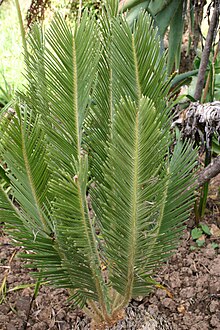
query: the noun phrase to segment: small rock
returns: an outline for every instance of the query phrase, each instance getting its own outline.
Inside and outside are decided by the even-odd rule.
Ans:
[[[5,316],[10,310],[10,306],[3,304],[5,305],[1,305],[0,303],[0,313],[4,314]]]
[[[202,287],[206,286],[208,281],[209,281],[209,274],[204,274],[198,278],[196,282],[197,287]]]
[[[156,296],[157,295],[152,295],[154,296],[150,297],[149,301],[152,305],[153,304],[157,305],[159,302]]]
[[[148,306],[148,310],[149,314],[153,315],[155,317],[158,315],[159,311],[158,307],[159,306],[155,305],[152,304]]]
[[[218,282],[214,282],[216,283],[210,283],[209,290],[211,295],[212,293],[213,295],[219,293],[220,291],[220,286]]]
[[[17,329],[14,325],[9,323],[8,325],[7,323],[7,330],[17,330]]]
[[[207,322],[203,321],[202,321],[197,324],[193,325],[190,329],[191,330],[208,330],[209,328],[209,324]]]
[[[65,318],[66,314],[66,312],[62,309],[60,309],[57,314],[56,318],[59,320],[61,320]]]
[[[194,317],[192,313],[191,312],[187,312],[183,317],[183,323],[188,326],[191,326],[192,325],[192,321]]]
[[[211,313],[215,313],[216,311],[220,310],[220,303],[218,301],[214,300],[212,301],[211,302],[209,308],[209,309]]]
[[[24,310],[18,310],[17,313],[18,317],[21,319],[25,320],[27,316],[27,312]]]
[[[197,288],[197,292],[196,296],[197,300],[201,301],[205,299],[208,295],[208,291],[205,289],[201,290],[201,288],[200,286],[198,290]]]
[[[176,310],[176,305],[174,301],[170,298],[164,298],[162,302],[163,306],[167,308],[173,312]]]
[[[211,267],[210,272],[211,275],[220,276],[220,256],[218,256],[218,257],[214,259]]]
[[[219,227],[214,224],[212,224],[211,227],[210,231],[213,236],[216,237],[220,237],[220,231]]]
[[[216,255],[215,250],[211,247],[207,247],[204,252],[205,256],[210,259],[213,259]]]
[[[27,296],[23,296],[25,297],[21,297],[17,299],[15,306],[17,311],[20,312],[24,312],[21,314],[26,314],[26,316],[29,311],[30,305],[30,298]]]
[[[220,319],[215,315],[213,315],[210,321],[210,324],[214,327],[218,327],[220,323]]]
[[[9,284],[14,283],[14,276],[11,274],[10,273],[7,277],[7,283]]]
[[[178,306],[177,309],[180,314],[185,314],[186,310],[184,306],[184,304],[183,306],[182,304]]]
[[[184,276],[182,283],[182,286],[185,287],[190,287],[188,286],[192,285],[192,278],[188,277],[189,276]],[[189,269],[190,271],[190,268]]]
[[[156,292],[156,296],[161,299],[165,298],[167,294],[165,290],[161,289],[157,289]]]
[[[41,322],[37,323],[32,326],[32,330],[47,330],[48,327],[46,323],[44,322]]]
[[[0,325],[2,323],[7,324],[9,321],[9,316],[0,314]]]
[[[177,272],[172,272],[174,273],[170,276],[170,280],[169,280],[171,288],[177,288],[181,287],[181,281],[179,275],[179,273]]]
[[[39,313],[38,317],[40,321],[48,320],[49,323],[51,319],[51,308],[49,307],[47,307],[45,308]]]
[[[184,298],[192,298],[194,295],[194,288],[192,287],[187,287],[189,288],[185,288],[180,291],[180,295]]]

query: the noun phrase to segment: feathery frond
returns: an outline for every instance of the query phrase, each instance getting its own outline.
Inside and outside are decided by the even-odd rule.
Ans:
[[[49,234],[51,230],[45,211],[44,206],[45,202],[46,204],[49,175],[48,167],[46,163],[45,154],[45,135],[39,125],[39,118],[33,119],[31,114],[28,110],[26,106],[20,108],[17,104],[16,108],[17,112],[11,121],[1,140],[1,153],[4,160],[8,167],[8,176],[10,179],[12,187],[13,195],[19,202],[23,210],[23,216],[28,218],[26,224],[34,230],[41,230]],[[33,219],[29,222],[29,218]]]
[[[150,228],[152,218],[157,216],[158,210],[160,207],[165,181],[160,177],[161,167],[164,155],[163,151],[168,142],[168,131],[164,132],[162,129],[161,116],[156,110],[152,101],[144,97],[140,99],[140,104],[138,107],[135,102],[128,99],[121,101],[117,108],[116,113],[113,132],[113,141],[110,146],[109,155],[109,160],[104,170],[106,182],[109,184],[102,187],[104,197],[101,201],[102,217],[100,221],[103,227],[103,235],[106,242],[106,254],[107,252],[111,278],[114,288],[123,295],[128,294],[127,300],[131,299],[134,282],[135,280],[140,287],[141,282],[143,287],[143,292],[138,292],[138,294],[142,294],[146,293],[146,287],[147,283],[142,278],[138,279],[138,270],[145,261],[146,257],[148,242],[153,239],[153,235],[148,237],[146,233],[146,228]],[[96,200],[100,198],[95,194]],[[108,168],[108,163],[112,166]]]
[[[88,148],[91,152],[91,168],[95,167],[94,175],[96,179],[102,181],[103,177],[101,167],[107,156],[107,150],[106,145],[111,142],[112,134],[112,128],[114,121],[115,106],[120,102],[121,97],[125,98],[129,97],[138,103],[142,96],[151,97],[157,106],[157,111],[166,113],[167,104],[166,95],[168,89],[165,66],[165,56],[161,55],[159,45],[160,41],[153,28],[151,20],[147,14],[141,14],[132,32],[125,19],[121,18],[113,18],[109,21],[103,20],[102,24],[103,38],[103,54],[100,62],[97,81],[97,87],[94,93],[94,105],[91,110],[89,116],[87,144]]]

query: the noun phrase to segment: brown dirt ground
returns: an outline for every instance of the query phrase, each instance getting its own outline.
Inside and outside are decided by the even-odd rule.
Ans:
[[[192,250],[192,246],[196,246],[192,239],[190,234],[194,224],[193,216],[189,220],[178,250],[158,272],[157,280],[164,288],[156,288],[150,296],[131,302],[126,314],[134,314],[136,310],[143,309],[157,319],[166,319],[167,327],[160,327],[154,329],[194,330],[207,330],[211,329],[220,330],[220,205],[219,189],[220,185],[220,175],[212,182],[206,214],[203,221],[212,229],[212,235],[205,238],[205,243],[203,247]],[[42,285],[35,300],[33,294],[35,288],[29,287],[9,292],[13,288],[22,284],[36,283],[27,270],[23,268],[24,262],[16,257],[19,248],[15,248],[1,229],[0,234],[0,288],[5,278],[7,289],[6,294],[0,305],[0,330],[54,330],[89,329],[89,321],[80,310],[72,308],[67,302],[67,291],[59,289],[55,289]],[[133,325],[129,326],[125,323],[121,323],[120,329],[138,329]],[[218,244],[219,248],[214,249],[212,243]],[[149,330],[146,327],[141,329]]]

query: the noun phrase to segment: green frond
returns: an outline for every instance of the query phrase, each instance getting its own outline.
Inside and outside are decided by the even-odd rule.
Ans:
[[[158,113],[153,102],[147,98],[141,97],[139,108],[132,100],[122,100],[116,109],[116,113],[113,131],[113,137],[109,152],[109,159],[106,163],[104,170],[105,181],[96,188],[92,195],[94,208],[96,212],[97,219],[106,244],[106,251],[110,277],[113,286],[124,298],[122,305],[127,303],[133,297],[146,294],[152,286],[152,276],[159,264],[167,258],[175,247],[183,227],[183,222],[188,218],[192,201],[192,191],[186,189],[192,181],[191,171],[195,165],[196,153],[192,151],[190,146],[185,147],[178,143],[170,163],[164,168],[164,159],[168,152],[167,147],[169,143],[169,132],[162,113]]]
[[[112,54],[115,54],[112,58],[112,67],[115,68],[115,78],[117,82],[121,82],[118,85],[119,89],[118,93],[121,95],[128,95],[136,101],[143,95],[160,101],[162,95],[165,96],[162,90],[166,80],[165,59],[164,55],[161,55],[160,48],[160,42],[155,30],[153,29],[152,22],[148,15],[142,13],[135,25],[133,31],[132,31],[127,23],[123,18],[121,22],[119,20],[115,20],[113,24],[112,31],[113,36],[112,41]]]
[[[1,156],[3,160],[7,165],[7,174],[10,180],[12,188],[12,195],[19,203],[22,209],[22,216],[25,221],[27,226],[37,231],[41,230],[47,234],[51,232],[50,224],[47,217],[45,207],[47,199],[47,192],[49,176],[50,175],[46,161],[45,147],[45,135],[41,129],[39,123],[39,117],[33,118],[30,112],[28,111],[27,106],[20,107],[17,104],[16,109],[16,113],[8,126],[1,139],[1,147],[0,145]]]
[[[147,279],[149,275],[148,274],[158,268],[161,262],[165,261],[173,252],[177,245],[184,228],[184,223],[189,217],[193,204],[193,189],[187,189],[193,182],[193,169],[196,164],[197,152],[193,150],[191,144],[183,144],[182,142],[178,141],[171,158],[164,169],[163,174],[167,178],[163,188],[163,194],[161,197],[161,203],[157,218],[153,226],[149,232],[149,236],[153,236],[147,247],[145,263],[143,267],[143,273],[139,275]],[[135,292],[135,284],[134,286],[134,294]]]
[[[94,104],[88,117],[88,128],[86,140],[91,157],[91,163],[92,173],[99,182],[103,180],[102,164],[106,162],[107,152],[106,144],[110,143],[112,136],[111,131],[114,121],[115,106],[120,102],[121,97],[125,98],[129,97],[138,103],[140,98],[144,96],[148,97],[153,100],[157,106],[157,111],[165,114],[167,105],[167,101],[166,96],[168,87],[165,66],[165,55],[162,56],[160,50],[160,41],[148,15],[142,13],[132,31],[124,18],[112,18],[110,22],[102,21],[103,47],[104,51],[98,69],[97,86],[93,96],[94,100]]]
[[[160,172],[168,141],[168,131],[164,130],[161,121],[162,115],[157,113],[156,109],[153,102],[147,98],[143,97],[140,101],[140,105],[138,107],[135,102],[129,99],[122,100],[116,109],[116,114],[113,129],[113,137],[109,152],[110,156],[104,170],[105,178],[105,182],[99,186],[93,196],[94,205],[101,228],[106,244],[106,252],[108,257],[111,279],[116,290],[126,296],[127,301],[131,298],[132,288],[137,270],[145,260],[146,248],[146,231],[150,226],[152,221],[152,217],[157,215],[163,193],[164,185],[164,179],[160,179]],[[144,290],[146,291],[146,280]]]
[[[20,224],[22,223],[20,218],[19,217],[18,213],[10,200],[6,192],[5,191],[6,189],[2,183],[0,186],[0,222],[4,222],[6,219],[8,223],[13,223]]]
[[[50,104],[50,115],[47,119],[47,133],[54,148],[52,157],[66,163],[70,163],[72,156],[78,158],[81,149],[82,125],[86,115],[87,109],[90,103],[90,94],[95,81],[98,61],[100,56],[98,34],[95,19],[91,18],[86,13],[82,18],[80,25],[76,25],[74,31],[70,29],[64,19],[57,15],[45,37],[47,43],[44,62],[48,89],[47,97]]]
[[[56,285],[71,289],[73,295],[81,305],[86,299],[99,300],[100,304],[106,306],[102,300],[107,299],[103,292],[105,291],[101,273],[101,262],[99,258],[94,230],[87,207],[86,196],[88,169],[87,163],[81,155],[81,144],[82,126],[90,100],[90,93],[95,80],[97,63],[100,55],[96,23],[94,19],[85,14],[80,23],[72,32],[64,20],[58,15],[44,38],[39,27],[35,26],[33,34],[29,39],[29,55],[27,61],[27,77],[29,84],[25,93],[19,93],[20,99],[26,104],[17,106],[17,115],[14,117],[4,135],[1,153],[8,168],[8,175],[11,180],[12,192],[15,199],[19,204],[24,230],[19,232],[14,236],[29,250],[34,241],[33,254],[27,256],[38,268],[42,268],[41,275],[46,277]]]
[[[110,15],[110,17],[116,17],[118,13],[119,1],[117,0],[106,0],[105,3],[105,8],[107,12],[108,15]]]
[[[72,162],[73,171],[76,175],[72,178],[69,174],[62,170],[55,174],[51,183],[51,192],[57,197],[53,204],[53,220],[55,228],[55,239],[58,244],[63,260],[63,266],[67,268],[68,274],[71,274],[71,278],[77,295],[81,292],[81,296],[97,301],[101,295],[104,300],[103,292],[104,288],[103,284],[98,283],[102,280],[101,269],[101,262],[97,248],[97,242],[95,236],[95,230],[91,219],[89,213],[86,201],[86,194],[88,170],[87,156],[81,158],[79,162]]]
[[[43,268],[43,275],[49,280],[53,279],[53,284],[57,285],[57,278],[64,288],[69,280],[62,265],[62,259],[58,251],[52,236],[54,230],[51,218],[51,209],[49,202],[48,182],[50,177],[50,172],[47,165],[48,159],[46,153],[46,147],[45,135],[41,128],[39,116],[32,116],[27,107],[28,106],[16,105],[16,113],[10,120],[1,137],[0,152],[2,160],[7,166],[6,174],[10,180],[10,186],[5,188],[1,185],[0,194],[1,221],[6,222],[6,227],[10,235],[27,250],[32,251],[32,254],[24,254],[23,257],[33,260],[32,267]]]
[[[17,113],[11,121],[1,141],[1,154],[8,168],[7,172],[11,186],[10,193],[19,205],[16,209],[2,189],[0,197],[2,219],[7,220],[10,229],[18,229],[13,232],[14,238],[28,250],[32,250],[32,254],[23,254],[23,257],[29,259],[35,267],[42,270],[40,274],[56,286],[70,289],[77,296],[78,302],[82,305],[85,299],[99,300],[107,298],[103,295],[104,285],[99,283],[102,278],[101,269],[94,229],[88,212],[86,200],[87,178],[88,172],[87,159],[81,158],[79,163],[72,158],[72,167],[76,176],[72,177],[63,170],[50,172],[47,165],[49,159],[47,153],[47,141],[41,125],[39,116],[34,117],[27,111],[27,107],[17,106]]]
[[[28,40],[28,57],[25,58],[27,68],[26,77],[28,84],[24,93],[19,93],[20,99],[29,104],[33,113],[41,115],[42,123],[47,134],[48,140],[53,146],[53,154],[50,156],[55,159],[54,165],[60,166],[59,161],[69,164],[73,156],[77,159],[81,151],[82,125],[87,113],[88,107],[91,102],[91,92],[95,85],[97,68],[98,63],[100,56],[100,45],[97,24],[94,18],[84,13],[80,25],[76,24],[73,32],[63,18],[58,13],[52,22],[49,30],[44,33],[38,25],[34,26]]]

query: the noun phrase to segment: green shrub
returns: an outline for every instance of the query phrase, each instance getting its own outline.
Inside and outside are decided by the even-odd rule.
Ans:
[[[190,146],[178,142],[171,156],[168,151],[172,140],[170,133],[170,110],[172,105],[167,96],[170,84],[165,67],[165,56],[161,56],[159,41],[147,14],[141,14],[132,32],[123,17],[117,16],[117,1],[111,1],[104,16],[97,22],[91,14],[84,13],[80,23],[72,30],[58,14],[45,34],[35,25],[28,40],[29,53],[26,58],[28,87],[24,93],[19,93],[15,108],[16,114],[11,120],[1,139],[1,157],[7,165],[7,175],[11,182],[10,194],[19,204],[19,209],[14,206],[2,186],[0,197],[1,208],[0,221],[7,222],[10,234],[31,253],[22,255],[31,261],[31,265],[41,270],[40,275],[52,284],[69,290],[71,299],[93,317],[95,324],[112,324],[133,297],[146,295],[155,283],[152,277],[158,267],[174,250],[181,234],[184,220],[188,217],[193,196],[192,190],[186,189],[193,182],[192,171],[195,164],[196,154]],[[93,213],[89,209],[88,194],[91,199]]]

